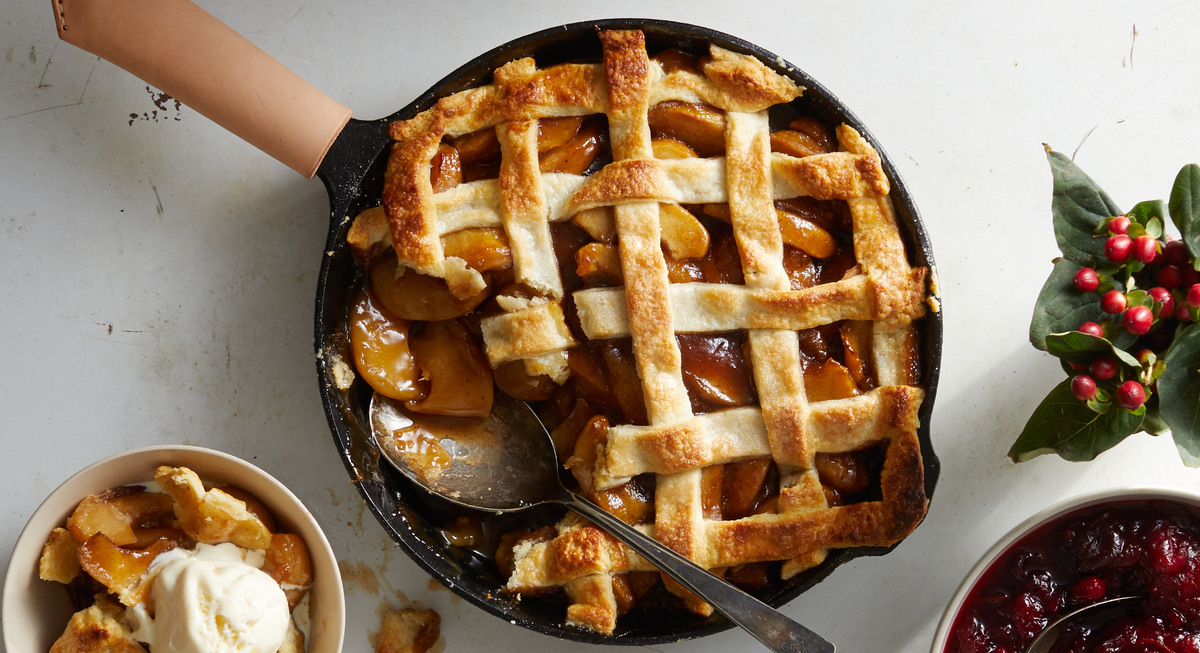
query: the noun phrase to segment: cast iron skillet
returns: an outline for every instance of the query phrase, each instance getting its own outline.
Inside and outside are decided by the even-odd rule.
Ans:
[[[702,54],[709,43],[753,56],[808,89],[792,105],[831,124],[848,123],[876,145],[892,184],[892,197],[913,264],[935,269],[930,243],[911,197],[885,154],[861,122],[818,82],[771,53],[735,37],[701,27],[660,20],[626,19],[577,23],[536,32],[493,49],[456,70],[403,109],[381,120],[349,120],[349,110],[325,96],[187,0],[53,0],[60,37],[123,67],[184,102],[308,177],[319,175],[330,198],[330,227],[318,282],[315,326],[316,368],[325,411],[337,449],[351,477],[381,525],[417,564],[459,595],[502,619],[551,636],[600,644],[653,645],[704,636],[732,627],[719,614],[706,619],[678,611],[635,610],[621,618],[612,638],[564,625],[565,604],[548,600],[517,600],[498,591],[503,583],[493,565],[450,546],[436,527],[447,523],[447,508],[383,464],[368,435],[370,388],[359,379],[347,391],[336,388],[332,373],[335,356],[351,362],[346,329],[348,306],[363,282],[345,240],[352,217],[379,204],[390,146],[386,125],[426,110],[440,97],[488,83],[494,69],[514,59],[532,55],[541,67],[563,61],[600,60],[597,29],[641,29],[651,53],[671,47]],[[927,395],[919,413],[926,496],[932,496],[941,466],[931,447],[929,424],[940,368],[943,316],[931,312],[921,324],[922,375]],[[833,552],[821,566],[753,593],[777,607],[814,586],[840,565],[856,557],[883,555],[895,547],[864,547]],[[173,45],[169,52],[159,47],[165,41]]]
[[[344,240],[349,224],[342,219],[379,204],[388,150],[385,133],[387,121],[406,119],[432,106],[438,98],[489,82],[492,70],[519,57],[534,56],[540,67],[566,60],[596,58],[601,49],[595,30],[637,28],[645,32],[650,53],[673,47],[698,53],[709,43],[751,55],[808,89],[794,104],[832,124],[848,123],[877,147],[892,184],[892,196],[913,264],[934,267],[931,246],[912,199],[885,154],[859,120],[816,80],[765,50],[737,38],[702,27],[660,20],[606,20],[572,24],[536,32],[491,50],[453,72],[404,109],[380,121],[352,121],[346,128],[354,138],[340,137],[317,172],[330,191],[331,227],[318,285],[315,344],[324,353],[317,365],[326,412],[335,440],[348,470],[380,523],[417,563],[459,595],[497,616],[545,634],[599,644],[653,645],[704,636],[731,628],[731,624],[718,614],[706,619],[677,612],[648,612],[623,615],[612,638],[564,625],[564,604],[527,599],[519,602],[497,591],[504,582],[493,569],[480,576],[481,565],[451,549],[429,524],[444,521],[444,508],[384,465],[367,436],[369,425],[366,409],[371,390],[361,380],[347,392],[338,390],[331,380],[328,354],[336,353],[351,361],[344,331],[348,308],[362,280]],[[920,438],[925,469],[925,493],[931,497],[941,468],[930,442],[929,423],[940,367],[942,315],[930,312],[922,324],[922,372],[927,394],[920,412]],[[893,548],[867,547],[833,552],[823,564],[784,583],[754,594],[775,607],[783,604],[827,577],[836,567],[856,557],[883,555]]]

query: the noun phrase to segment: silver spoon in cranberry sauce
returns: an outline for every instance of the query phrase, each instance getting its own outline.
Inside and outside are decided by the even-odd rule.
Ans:
[[[554,444],[544,426],[527,404],[497,392],[489,417],[468,421],[420,415],[406,411],[400,403],[375,393],[370,408],[372,436],[383,457],[407,478],[426,490],[460,506],[498,513],[521,510],[545,503],[559,503],[584,516],[641,555],[773,651],[792,653],[834,653],[834,644],[649,537],[562,485]]]
[[[1124,603],[1141,599],[1141,596],[1123,596],[1103,600],[1080,607],[1067,613],[1056,619],[1040,632],[1029,644],[1024,653],[1048,653],[1059,637],[1061,628],[1068,622],[1076,619],[1085,614],[1093,613]]]

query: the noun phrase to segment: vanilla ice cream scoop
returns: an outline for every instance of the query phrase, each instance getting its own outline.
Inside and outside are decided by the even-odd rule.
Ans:
[[[154,618],[150,619],[145,605],[135,606],[131,611],[136,627],[133,637],[150,645],[152,650],[176,653],[276,653],[289,629],[290,617],[286,596],[278,584],[268,575],[248,562],[261,564],[261,552],[256,559],[246,560],[243,555],[255,556],[255,552],[247,552],[230,543],[213,546],[200,544],[195,551],[176,549],[160,555],[153,565],[158,567],[153,586]]]

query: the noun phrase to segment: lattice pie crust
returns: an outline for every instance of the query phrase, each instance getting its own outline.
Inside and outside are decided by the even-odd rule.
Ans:
[[[631,336],[650,426],[614,425],[597,456],[590,491],[615,487],[642,473],[656,473],[655,523],[641,528],[708,569],[756,561],[784,560],[784,579],[822,562],[830,548],[893,544],[913,531],[927,510],[916,417],[925,393],[908,382],[906,345],[924,312],[926,268],[910,268],[878,154],[855,130],[843,124],[835,130],[841,151],[801,158],[771,152],[767,108],[796,99],[804,90],[751,57],[713,46],[700,74],[664,70],[647,56],[642,32],[604,31],[602,64],[565,64],[542,70],[529,58],[496,69],[494,83],[443,98],[432,109],[389,127],[394,144],[382,196],[400,266],[445,279],[454,294],[465,297],[486,287],[482,276],[457,258],[444,258],[440,237],[469,227],[503,227],[510,243],[516,280],[540,292],[545,299],[498,298],[506,313],[483,319],[484,348],[492,366],[523,359],[528,371],[565,379],[567,349],[577,345],[562,317],[563,289],[548,226],[590,208],[613,207],[625,287],[585,289],[573,294],[584,333],[589,340]],[[570,599],[567,622],[609,634],[616,621],[612,574],[654,568],[588,522],[568,515],[553,538],[519,544],[507,591],[534,593],[561,585]],[[783,244],[772,201],[800,196],[848,200],[858,273],[833,283],[792,291],[782,263]],[[659,203],[728,203],[746,283],[742,286],[700,283],[670,284],[660,244]],[[676,333],[709,333],[746,330],[760,405],[693,416],[683,379]],[[879,387],[854,398],[808,403],[796,332],[841,320],[873,321],[871,350]],[[701,512],[702,467],[771,455],[782,473],[778,512],[728,521],[708,521]],[[647,109],[667,100],[706,103],[727,112],[725,157],[661,160],[653,156]],[[606,114],[614,162],[590,176],[540,172],[537,153],[538,118]],[[430,163],[443,137],[466,134],[494,126],[503,150],[499,179],[468,182],[435,195],[430,182]],[[882,500],[829,508],[813,465],[815,453],[852,451],[872,446],[883,447]]]

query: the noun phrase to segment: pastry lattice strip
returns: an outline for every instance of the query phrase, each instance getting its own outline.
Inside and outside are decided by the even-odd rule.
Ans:
[[[709,567],[787,558],[785,578],[822,560],[826,548],[895,542],[912,530],[924,512],[922,469],[915,429],[922,390],[906,386],[904,350],[915,319],[923,313],[924,271],[908,267],[878,155],[852,128],[839,127],[840,152],[798,159],[770,151],[766,108],[795,98],[802,90],[752,58],[715,48],[702,76],[680,71],[666,75],[648,59],[640,32],[602,32],[604,65],[562,65],[542,72],[526,59],[497,69],[494,84],[443,98],[434,109],[390,128],[394,143],[383,198],[400,264],[445,279],[457,295],[482,289],[481,275],[442,254],[440,236],[465,228],[503,225],[509,236],[517,279],[556,299],[562,291],[547,225],[594,207],[613,206],[625,288],[580,291],[574,296],[589,339],[631,335],[651,426],[614,428],[594,474],[606,487],[641,472],[657,472],[655,525],[644,528],[669,546]],[[568,518],[553,540],[519,546],[509,589],[524,592],[562,585],[573,601],[568,621],[609,633],[616,618],[611,588],[612,573],[652,568],[597,529]],[[802,291],[791,291],[782,266],[782,243],[771,200],[802,196],[849,200],[860,276]],[[745,287],[669,283],[660,245],[659,202],[729,202],[746,281]],[[693,417],[682,379],[676,332],[716,332],[746,328],[761,406]],[[807,405],[796,331],[845,319],[874,320],[871,355],[882,387],[858,398]],[[700,506],[701,467],[770,454],[781,467],[779,512],[730,521],[705,521]],[[665,161],[652,158],[647,108],[665,100],[706,102],[727,112],[726,157]],[[536,122],[538,118],[606,113],[615,162],[590,177],[537,172]],[[886,442],[881,501],[829,509],[812,464],[815,453],[845,451]],[[434,196],[428,170],[441,139],[495,126],[503,151],[500,179],[467,183]],[[562,353],[568,337],[524,344],[517,330],[499,328],[494,341],[504,360],[535,360]],[[502,320],[536,323],[549,333],[560,332],[543,307],[517,306]]]

